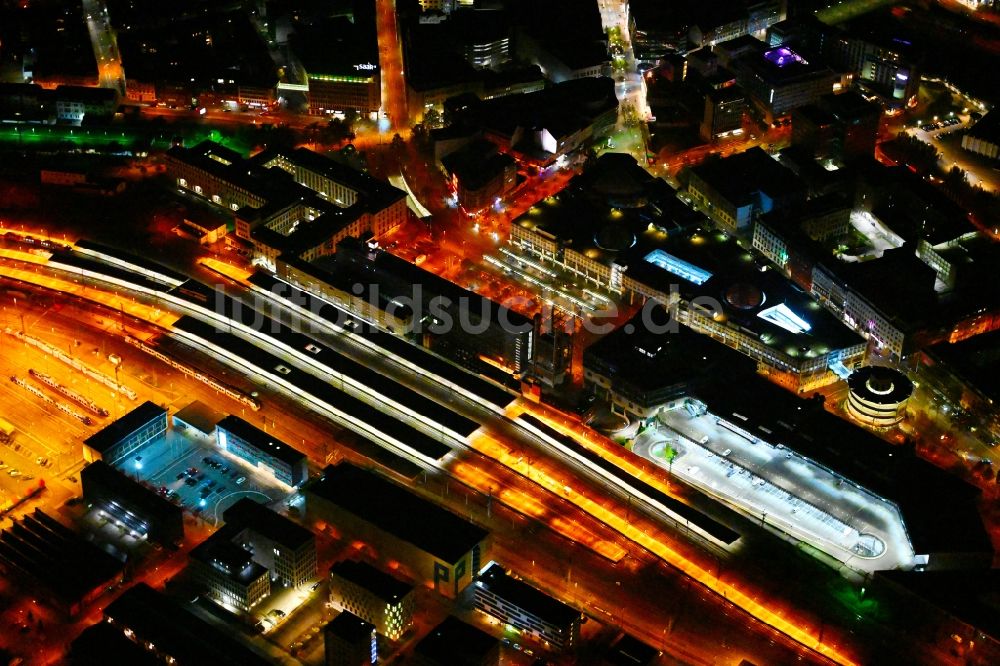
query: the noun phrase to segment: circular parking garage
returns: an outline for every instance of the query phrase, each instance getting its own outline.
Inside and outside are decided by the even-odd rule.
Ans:
[[[854,372],[848,379],[849,393],[847,403],[847,412],[856,421],[872,428],[885,429],[898,425],[905,415],[906,404],[913,391],[913,383],[902,373],[890,368],[879,366],[868,366]]]

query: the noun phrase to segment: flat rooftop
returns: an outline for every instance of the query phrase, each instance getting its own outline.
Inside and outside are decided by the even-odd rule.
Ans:
[[[259,579],[267,573],[267,569],[261,565],[253,561],[251,553],[241,546],[229,541],[227,533],[217,532],[190,551],[190,558],[201,562],[213,568],[234,582],[241,585],[247,585]]]
[[[160,652],[171,655],[181,666],[211,664],[218,666],[266,666],[274,662],[259,654],[249,646],[213,625],[207,623],[184,609],[175,600],[141,582],[131,587],[105,608],[104,616],[113,620],[118,626],[132,630],[137,638],[154,644]]]
[[[983,570],[919,571],[879,571],[876,579],[881,578],[892,582],[956,618],[972,626],[996,640],[1000,640],[1000,607],[997,602],[1000,597],[1000,569]]]
[[[192,426],[205,435],[212,435],[215,431],[217,424],[223,419],[223,415],[200,401],[195,400],[174,414],[174,422],[181,421]]]
[[[330,574],[357,585],[370,593],[387,604],[394,604],[398,602],[413,590],[413,586],[403,582],[365,562],[350,560],[344,560],[334,564],[330,568]]]
[[[612,381],[614,390],[638,396],[645,393],[656,394],[675,386],[678,391],[686,390],[691,384],[723,372],[738,376],[743,371],[755,372],[754,361],[721,343],[681,325],[670,327],[670,315],[666,308],[658,304],[651,308],[645,308],[628,322],[589,346],[584,352],[584,368],[609,377]]]
[[[324,626],[324,635],[331,634],[340,638],[351,644],[370,643],[372,639],[372,634],[375,630],[374,626],[348,611],[343,611],[332,620]]]
[[[439,664],[451,666],[481,666],[487,656],[498,647],[499,640],[476,627],[462,621],[450,615],[415,646],[414,653]]]
[[[78,602],[99,586],[110,584],[116,581],[124,570],[124,564],[37,508],[32,512],[0,532],[0,561],[9,576],[28,577],[58,598],[71,603]]]
[[[340,507],[401,540],[408,542],[446,562],[454,563],[489,536],[488,531],[422,498],[376,474],[347,463],[342,463],[336,466],[328,466],[319,480],[308,487],[309,492]]]
[[[805,186],[790,169],[782,165],[761,148],[755,146],[747,150],[721,159],[704,162],[692,168],[691,172],[707,184],[724,198],[738,206],[746,205],[754,200],[758,192],[764,192],[774,198],[805,191]]]
[[[485,589],[513,605],[545,622],[550,623],[558,627],[565,627],[580,619],[581,613],[523,581],[512,577],[498,564],[494,562],[489,568],[480,575],[475,584]]]
[[[611,647],[603,660],[610,666],[647,666],[662,653],[653,647],[628,634],[623,634]]]
[[[223,512],[223,520],[226,526],[231,526],[241,530],[249,529],[273,541],[293,550],[315,541],[314,533],[284,516],[272,510],[266,506],[250,498],[244,497]]]
[[[98,460],[87,465],[80,473],[85,497],[92,496],[92,484],[96,484],[113,493],[116,500],[128,511],[145,520],[162,520],[172,518],[180,524],[182,520],[180,507],[167,500],[157,493],[129,477],[105,462]]]
[[[993,547],[978,510],[979,490],[918,456],[909,448],[892,445],[873,434],[826,411],[816,399],[805,400],[760,377],[748,377],[740,382],[715,382],[701,387],[696,394],[711,413],[735,423],[753,435],[772,444],[781,444],[850,480],[878,496],[895,503],[902,514],[915,554],[954,553],[993,553]]]
[[[167,410],[150,401],[146,401],[140,405],[83,441],[85,445],[101,453],[118,444],[124,439],[153,420],[166,416]]]
[[[260,450],[289,465],[297,465],[306,459],[306,455],[241,418],[233,414],[224,418],[217,424],[217,428],[227,431],[243,439]]]

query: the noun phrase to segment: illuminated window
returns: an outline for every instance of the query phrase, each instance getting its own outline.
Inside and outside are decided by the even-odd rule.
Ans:
[[[758,317],[770,322],[794,334],[802,333],[811,330],[811,325],[806,321],[797,315],[783,303],[779,303],[758,313]]]
[[[698,285],[702,285],[712,277],[712,273],[680,259],[661,250],[655,250],[644,257],[646,261],[675,275]]]

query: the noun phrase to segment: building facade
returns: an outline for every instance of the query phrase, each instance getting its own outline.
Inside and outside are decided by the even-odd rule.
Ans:
[[[474,590],[475,605],[477,609],[539,642],[546,647],[559,651],[572,649],[578,642],[582,614],[522,581],[512,577],[495,562],[489,565],[476,582]]]
[[[164,436],[168,426],[167,410],[149,401],[147,401],[83,441],[83,457],[86,462],[102,461],[114,466],[122,464],[127,458],[136,454],[149,444]]]
[[[308,478],[307,456],[292,447],[236,416],[227,416],[216,426],[216,442],[219,448],[246,461],[258,469],[268,472],[278,480],[290,486],[299,486]]]
[[[391,641],[398,641],[413,624],[413,614],[415,603],[415,588],[402,582],[364,562],[346,560],[334,564],[330,570],[330,600],[333,605],[351,613],[374,626],[377,632]]]

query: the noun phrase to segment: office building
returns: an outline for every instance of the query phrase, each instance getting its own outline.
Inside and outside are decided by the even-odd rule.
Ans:
[[[85,118],[89,121],[100,120],[108,120],[113,116],[118,104],[118,93],[115,89],[80,86],[69,86],[63,85],[57,87],[54,93],[56,116],[59,121],[80,124]]]
[[[873,582],[878,594],[891,595],[895,607],[900,608],[905,615],[904,621],[915,635],[925,636],[928,641],[937,641],[950,646],[950,652],[959,659],[987,664],[1000,662],[1000,630],[994,601],[1000,585],[1000,571],[993,569],[986,571],[878,571]]]
[[[164,594],[141,582],[132,586],[104,609],[104,621],[162,663],[173,664],[177,666],[201,666],[208,663],[217,666],[262,666],[273,664],[273,660],[231,634],[189,612]]]
[[[217,532],[191,551],[189,568],[194,582],[206,596],[226,608],[238,611],[248,612],[271,593],[271,582],[268,570],[255,562],[249,551],[223,537],[219,537]]]
[[[841,164],[856,158],[872,158],[874,152],[882,110],[877,104],[868,101],[857,92],[850,91],[839,94],[822,95],[815,103],[794,109],[792,113],[792,146],[805,146],[817,159],[830,159]]]
[[[940,392],[951,405],[960,405],[962,409],[967,410],[978,423],[995,438],[1000,439],[1000,410],[995,409],[1000,401],[1000,330],[992,330],[964,339],[939,342],[922,350],[918,375],[921,382]]]
[[[292,20],[293,30],[288,39],[288,47],[304,75],[306,91],[293,84],[279,83],[279,90],[307,95],[310,115],[342,115],[348,111],[355,111],[364,116],[374,119],[382,105],[381,92],[381,78],[374,7],[365,3],[351,1],[346,12],[327,17]]]
[[[216,441],[219,448],[249,463],[258,469],[269,473],[276,479],[289,486],[299,486],[307,479],[308,475],[306,455],[237,416],[231,415],[219,421],[216,427]]]
[[[442,169],[450,179],[451,188],[457,198],[459,205],[468,213],[475,213],[491,206],[508,194],[517,185],[517,170],[515,160],[508,155],[497,152],[497,146],[486,140],[477,140],[442,157],[440,161]]]
[[[241,545],[252,553],[254,561],[268,569],[273,583],[285,587],[301,587],[314,581],[317,575],[317,551],[315,534],[311,531],[250,498],[242,498],[223,512],[222,516],[225,526],[218,532],[223,532],[228,540]]]
[[[810,61],[789,47],[783,46],[767,49],[762,41],[757,51],[740,58],[734,67],[737,71],[738,81],[749,97],[751,111],[763,122],[769,124],[787,116],[793,109],[812,103],[822,96],[836,91],[841,83],[841,76],[819,61]]]
[[[847,413],[853,418],[864,425],[878,429],[890,428],[899,424],[905,416],[906,404],[913,391],[913,383],[902,373],[891,368],[879,366],[867,366],[852,373],[848,380],[849,391],[846,406]]]
[[[415,588],[364,562],[345,560],[335,563],[330,569],[330,600],[333,605],[351,613],[375,626],[377,633],[392,641],[397,641],[412,626],[415,600]]]
[[[103,461],[112,466],[123,467],[136,462],[135,457],[148,445],[163,437],[167,429],[167,410],[148,400],[93,435],[89,436],[83,443],[83,457],[86,462]]]
[[[536,92],[517,94],[476,102],[472,100],[449,113],[451,120],[479,130],[485,138],[497,145],[502,152],[509,154],[522,166],[540,168],[549,166],[606,135],[617,120],[618,103],[613,79],[606,77],[592,78],[588,77],[564,82]]]
[[[184,536],[182,509],[148,488],[140,484],[100,459],[86,466],[80,473],[84,499],[88,504],[104,512],[139,536],[163,545],[171,545],[181,542]]]
[[[704,112],[699,128],[699,134],[704,141],[713,141],[736,134],[738,130],[742,129],[743,117],[746,107],[746,99],[742,90],[734,85],[720,88],[710,88],[704,92]]]
[[[445,596],[453,598],[469,585],[489,553],[489,532],[373,473],[346,463],[326,468],[321,478],[306,487],[307,514],[348,538],[372,543],[383,562],[399,562],[399,570],[410,579],[430,586]]]
[[[628,634],[622,634],[612,644],[603,660],[604,666],[650,666],[663,653],[651,646]]]
[[[324,666],[371,666],[378,662],[378,654],[377,633],[374,625],[365,621],[348,611],[342,611],[332,620],[325,625],[323,631],[325,660]]]
[[[418,643],[414,649],[413,658],[413,666],[500,666],[500,641],[479,629],[458,619],[453,616],[449,616]]]
[[[748,150],[716,161],[703,163],[691,169],[687,190],[696,205],[724,230],[731,232],[750,232],[752,222],[759,216],[781,208],[789,207],[805,199],[805,189],[803,183],[787,168],[780,164],[759,147],[754,147]]]
[[[977,122],[963,135],[961,145],[966,150],[993,159],[1000,159],[1000,113],[993,112],[987,114]]]
[[[583,617],[580,612],[545,594],[521,580],[512,577],[497,563],[491,562],[476,580],[474,591],[475,605],[477,609],[537,641],[547,648],[559,651],[572,649],[578,644],[580,625]]]

